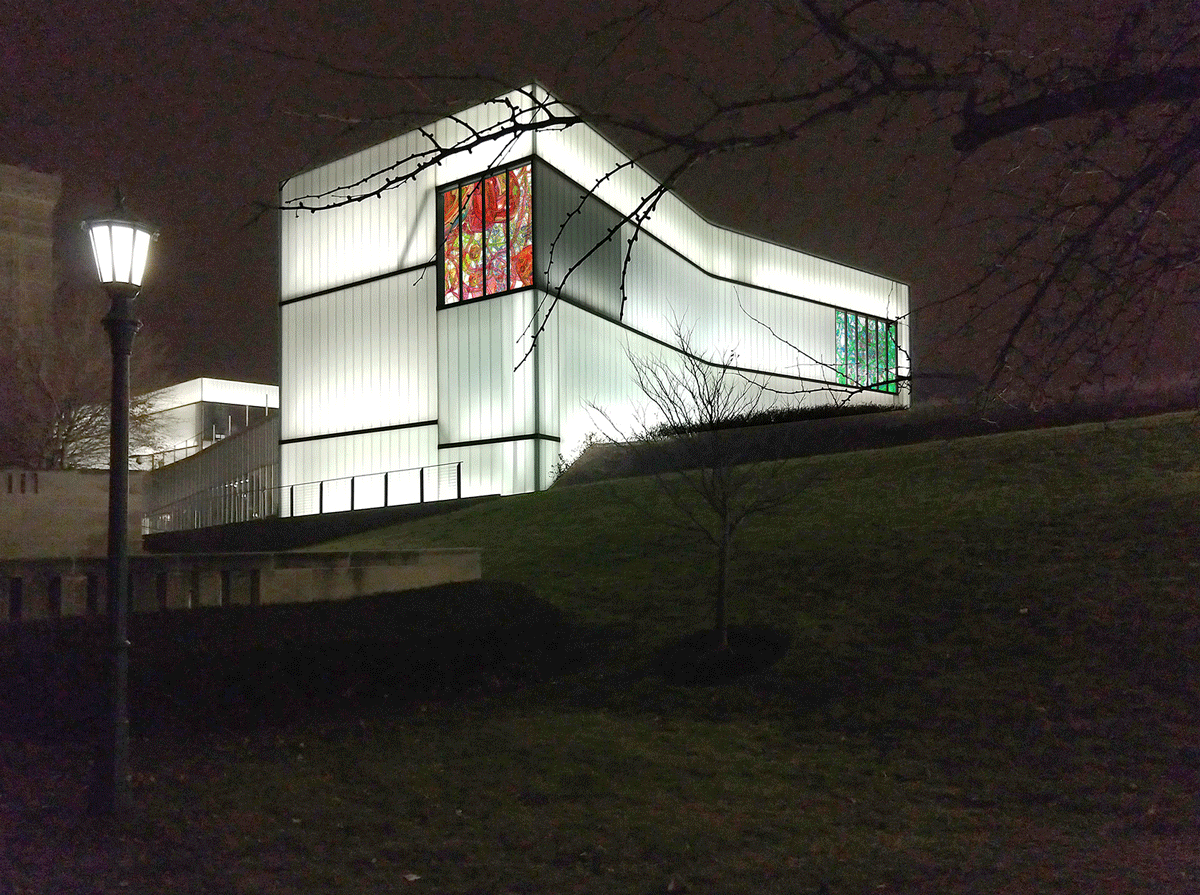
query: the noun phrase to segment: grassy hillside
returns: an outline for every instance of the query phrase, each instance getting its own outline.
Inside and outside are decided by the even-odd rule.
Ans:
[[[555,671],[490,677],[455,695],[431,694],[388,709],[341,689],[338,713],[297,696],[293,719],[176,734],[147,731],[135,744],[135,812],[113,828],[77,818],[84,750],[10,739],[1,742],[0,864],[16,891],[477,892],[1200,892],[1200,421],[1190,414],[789,461],[778,473],[794,500],[748,524],[733,565],[734,620],[784,631],[792,645],[774,668],[713,686],[681,687],[664,680],[653,659],[664,644],[708,623],[711,558],[702,545],[672,524],[651,480],[620,480],[517,497],[340,541],[335,547],[482,546],[487,577],[519,583],[562,614],[569,662]],[[426,637],[447,636],[428,615]]]

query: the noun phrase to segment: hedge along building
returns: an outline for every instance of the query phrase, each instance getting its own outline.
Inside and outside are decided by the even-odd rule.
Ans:
[[[732,358],[733,374],[762,382],[766,405],[865,400],[906,406],[908,288],[901,283],[709,224],[542,88],[534,84],[286,181],[281,189],[281,387],[280,480],[284,486],[283,515],[409,502],[438,496],[528,492],[548,486],[558,457],[574,455],[589,434],[603,428],[596,407],[620,429],[647,403],[635,386],[630,356],[669,362],[681,360],[676,330],[682,325],[698,355],[717,361]]]

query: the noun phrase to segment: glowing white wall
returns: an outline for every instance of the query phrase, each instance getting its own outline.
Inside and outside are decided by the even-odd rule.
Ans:
[[[439,453],[441,463],[462,463],[462,492],[464,497],[497,494],[510,494],[525,493],[536,490],[538,481],[537,468],[538,451],[534,438],[514,441],[442,449]]]
[[[413,132],[289,179],[281,190],[281,203],[331,206],[372,193],[391,181],[401,181],[375,196],[318,212],[288,211],[282,212],[282,296],[287,299],[435,260],[437,249],[436,187],[535,153],[623,214],[633,212],[658,184],[596,131],[582,124],[486,142],[418,173],[421,160],[427,159],[431,144],[421,132]],[[896,318],[907,314],[908,288],[894,281],[715,226],[702,219],[674,195],[664,195],[643,227],[709,273],[881,317]],[[535,97],[553,112],[571,113],[538,86],[514,92],[435,123],[426,130],[443,146],[503,127],[512,108],[519,108],[522,121],[546,115],[533,109]]]
[[[907,287],[891,280],[709,224],[672,193],[661,198],[652,215],[644,222],[644,228],[711,274],[883,317],[895,318],[908,313]],[[631,214],[658,186],[642,168],[628,165],[628,158],[596,131],[582,124],[568,128],[537,133],[536,153],[622,214]],[[563,105],[548,98],[548,110],[566,112]],[[547,95],[538,87],[539,98]]]
[[[478,147],[426,168],[432,143],[421,132],[413,131],[355,154],[292,177],[281,188],[281,205],[288,209],[281,213],[281,297],[285,300],[436,261],[438,233],[435,187],[532,154],[533,138],[528,133],[498,142],[482,142]],[[451,145],[506,122],[511,105],[528,109],[534,103],[528,94],[516,92],[432,124],[427,130],[440,145]]]
[[[282,444],[280,451],[280,480],[285,486],[360,476],[386,471],[411,469],[437,463],[437,425],[424,426]],[[331,489],[326,511],[348,508],[348,490],[345,494],[346,506],[340,508],[337,503],[346,485]],[[393,504],[397,492],[393,487]]]
[[[320,212],[290,211],[281,212],[281,296],[285,300],[428,262],[436,251],[433,196],[434,171],[417,173],[413,182],[381,192],[379,196],[337,206],[338,202],[350,197],[364,195],[382,186],[386,175],[374,174],[419,148],[424,138],[411,133],[288,180],[281,190],[281,202],[284,206],[302,201],[324,207]],[[402,175],[414,167],[407,164],[395,173]]]
[[[671,348],[588,311],[565,303],[556,308],[539,344],[543,432],[560,437],[556,452],[569,459],[577,455],[589,434],[618,439],[632,437],[661,421],[659,413],[634,382],[632,357],[642,362],[663,363],[681,370],[681,356]],[[739,382],[749,381],[762,388],[755,396],[758,409],[816,405],[837,401],[849,403],[898,403],[898,397],[869,391],[847,396],[844,389],[799,380],[787,376],[730,372]]]
[[[476,106],[434,123],[429,129],[441,146],[449,146],[473,141],[477,135],[506,131],[514,109],[518,110],[516,116],[517,121],[531,121],[535,102],[533,92],[518,90]],[[534,151],[534,136],[530,130],[522,134],[506,135],[491,141],[482,141],[473,148],[442,161],[437,168],[437,182],[441,184],[454,182],[532,155]]]
[[[543,383],[543,431],[561,438],[557,450],[564,458],[575,458],[588,434],[621,438],[636,433],[641,423],[638,414],[643,402],[632,380],[632,367],[626,354],[627,350],[636,356],[663,359],[670,355],[666,349],[586,310],[563,303],[556,307],[539,343],[539,365]]]
[[[730,357],[738,367],[823,381],[834,381],[834,309],[814,302],[717,279],[658,242],[642,238],[635,246],[626,282],[627,298],[624,323],[673,346],[676,342],[675,324],[691,334],[692,343],[712,361]]]
[[[435,300],[436,283],[430,274],[408,273],[283,305],[281,309],[282,362],[281,389],[284,440],[433,420],[437,416]]]
[[[535,432],[534,363],[520,363],[531,342],[529,325],[534,313],[533,289],[481,301],[459,303],[437,313],[438,356],[437,370],[440,437],[443,444],[530,435]]]

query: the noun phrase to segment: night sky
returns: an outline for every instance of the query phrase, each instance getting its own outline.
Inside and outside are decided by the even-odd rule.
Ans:
[[[277,226],[271,211],[280,181],[299,171],[433,118],[450,102],[464,104],[500,92],[499,85],[429,77],[483,75],[515,86],[536,78],[568,104],[681,128],[703,109],[695,84],[719,96],[734,96],[770,82],[793,46],[760,5],[747,2],[716,20],[653,19],[629,31],[595,29],[641,4],[607,4],[598,13],[558,0],[524,3],[263,2],[249,13],[237,2],[4,2],[0,17],[0,161],[62,174],[59,253],[70,276],[87,278],[77,221],[110,205],[113,183],[119,179],[130,210],[162,228],[141,311],[148,330],[169,336],[173,379],[205,375],[277,382]],[[960,165],[949,146],[950,125],[900,120],[883,131],[870,113],[824,127],[785,147],[723,156],[690,173],[679,187],[683,197],[712,221],[910,283],[914,308],[946,294],[967,274],[989,236],[972,205],[992,175],[985,164]],[[916,319],[917,365],[926,369],[970,369],[979,349],[948,337],[956,324],[952,307]],[[631,149],[637,138],[614,132],[617,142]]]

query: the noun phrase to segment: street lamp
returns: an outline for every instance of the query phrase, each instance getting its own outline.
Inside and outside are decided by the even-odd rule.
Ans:
[[[127,688],[129,654],[128,629],[129,586],[127,529],[129,430],[129,363],[133,340],[141,324],[134,314],[134,303],[141,285],[151,244],[158,235],[152,228],[129,218],[118,189],[115,211],[106,218],[85,221],[82,226],[88,232],[99,279],[110,299],[110,309],[102,321],[109,337],[112,357],[107,578],[107,603],[111,649],[108,685],[107,724],[103,725],[89,805],[94,814],[113,814],[122,808],[128,797],[129,747]]]

